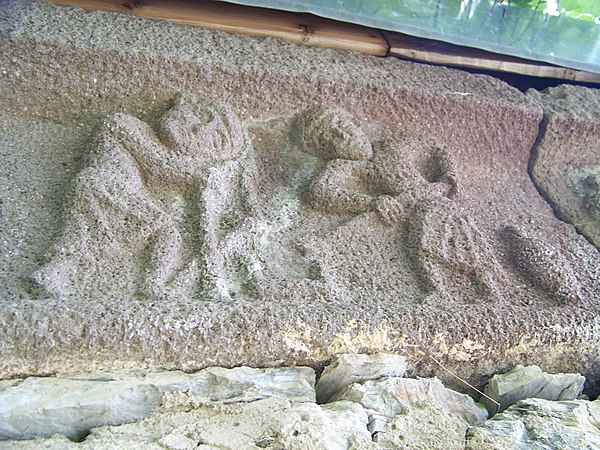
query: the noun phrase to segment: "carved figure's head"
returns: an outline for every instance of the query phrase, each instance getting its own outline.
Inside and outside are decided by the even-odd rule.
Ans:
[[[299,117],[297,123],[297,130],[299,138],[305,150],[318,156],[327,159],[366,160],[372,158],[372,147],[369,139],[365,133],[355,122],[352,116],[341,108],[333,107],[313,107],[303,112]]]
[[[236,158],[242,154],[247,145],[244,132],[240,121],[228,106],[218,104],[208,101],[197,101],[185,95],[180,95],[176,98],[175,105],[162,116],[159,122],[157,132],[160,139],[170,150],[178,154],[197,157],[199,160],[208,161],[230,159]]]

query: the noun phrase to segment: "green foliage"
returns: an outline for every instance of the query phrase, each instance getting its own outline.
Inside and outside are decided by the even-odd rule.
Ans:
[[[404,6],[401,1],[371,0],[337,0],[337,7],[346,11],[351,11],[375,17],[380,17],[393,20],[398,17],[402,16],[401,10]],[[566,16],[573,19],[593,21],[600,17],[600,0],[557,0],[558,6],[558,13],[562,16]],[[540,13],[544,12],[548,5],[546,0],[480,0],[475,2],[482,5],[488,4],[491,6],[496,3],[533,10]],[[428,9],[433,13],[441,4],[443,8],[451,8],[452,3],[455,9],[462,3],[470,3],[474,0],[443,0],[441,1],[423,0],[423,9]],[[317,3],[321,3],[331,7],[333,2],[329,2],[322,0],[317,0]]]
[[[593,21],[599,17],[600,17],[600,1],[596,0],[558,0],[558,10],[560,14],[576,19]],[[545,0],[512,0],[510,3],[511,5],[542,12],[546,9],[547,5]]]
[[[575,69],[600,73],[600,0],[288,0],[295,10],[305,10],[317,15],[385,30],[400,32],[412,35],[529,59],[537,60]],[[250,2],[268,5],[272,3],[284,4],[287,0],[254,0]]]

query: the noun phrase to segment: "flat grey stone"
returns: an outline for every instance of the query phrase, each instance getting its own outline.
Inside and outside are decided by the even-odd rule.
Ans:
[[[10,383],[0,391],[0,439],[23,439],[60,433],[71,439],[79,439],[86,435],[91,428],[106,425],[116,425],[135,421],[144,418],[161,405],[163,394],[174,391],[186,392],[196,405],[253,401],[270,397],[278,397],[293,401],[311,402],[315,400],[314,385],[314,371],[308,367],[256,369],[240,367],[235,369],[209,368],[194,374],[186,374],[180,371],[143,374],[97,374],[50,378],[28,378],[19,383]]]
[[[317,399],[318,403],[324,403],[328,401],[336,394],[352,383],[376,379],[388,376],[398,377],[402,377],[406,370],[406,365],[405,358],[401,356],[381,353],[371,355],[357,354],[343,354],[335,356],[330,364],[325,367],[316,385]]]
[[[579,374],[549,374],[544,372],[537,366],[519,366],[504,374],[496,374],[489,381],[484,391],[487,396],[498,402],[499,406],[483,396],[481,401],[492,415],[503,411],[520,400],[530,398],[539,398],[549,400],[574,400],[581,394],[586,378]]]
[[[552,450],[560,448],[566,450],[594,450],[600,448],[600,432],[597,413],[600,409],[599,401],[590,402],[585,400],[554,401],[532,398],[521,401],[484,423],[470,428],[467,434],[466,445],[466,450],[487,450],[492,448],[500,450]]]

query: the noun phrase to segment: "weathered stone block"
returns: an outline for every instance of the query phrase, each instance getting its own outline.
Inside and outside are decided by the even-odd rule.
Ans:
[[[316,386],[317,400],[321,403],[325,403],[349,385],[367,380],[372,380],[384,377],[402,377],[406,370],[406,362],[403,356],[379,353],[374,355],[354,354],[343,354],[335,356],[330,364],[326,366],[320,376]]]
[[[484,391],[486,395],[500,404],[500,407],[485,397],[481,397],[481,401],[492,415],[503,411],[520,400],[531,398],[539,398],[549,400],[574,400],[581,394],[586,378],[578,374],[550,374],[543,372],[538,366],[518,366],[506,374],[495,374],[489,381]]]
[[[46,2],[10,1],[0,12],[0,95],[4,106],[0,122],[0,189],[2,202],[0,240],[0,378],[63,373],[143,369],[196,371],[210,366],[321,365],[338,353],[385,353],[405,355],[413,373],[456,381],[428,357],[428,353],[475,386],[495,371],[517,363],[536,364],[557,372],[569,370],[598,375],[598,249],[557,217],[531,181],[527,167],[546,106],[495,78],[456,70],[333,50],[308,48],[272,39],[259,39],[141,19],[132,16],[57,7]],[[594,188],[594,178],[585,177],[581,187]],[[594,205],[594,194],[585,194],[586,205]]]
[[[585,449],[592,450],[600,447],[600,430],[590,414],[590,405],[597,403],[583,400],[559,401],[550,401],[542,399],[532,398],[526,400],[522,400],[483,424],[470,428],[466,438],[466,450],[503,449],[552,449],[559,448],[567,450],[576,450]]]
[[[542,92],[530,91],[529,95],[540,103],[544,111],[544,118],[539,139],[533,151],[531,170],[534,182],[551,203],[554,210],[560,218],[570,223],[600,249],[600,149],[597,138],[600,133],[600,95],[598,91],[575,86],[562,85]]]

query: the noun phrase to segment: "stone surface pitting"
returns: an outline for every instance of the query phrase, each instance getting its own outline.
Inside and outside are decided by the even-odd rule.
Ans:
[[[12,2],[0,11],[0,95],[4,99],[0,135],[2,209],[0,271],[0,377],[67,372],[148,368],[194,371],[212,365],[320,365],[339,352],[404,354],[417,375],[449,377],[427,354],[479,387],[488,375],[518,363],[539,365],[550,371],[579,371],[593,380],[600,371],[596,361],[599,331],[597,281],[598,251],[569,225],[557,220],[526,172],[543,113],[541,102],[489,77],[405,62],[372,58],[348,52],[303,48],[271,39],[257,39],[36,2]],[[206,162],[201,176],[187,164],[171,165],[193,150],[192,164]],[[159,164],[150,164],[142,149],[163,156]],[[114,234],[122,253],[106,244]],[[136,187],[116,180],[124,172]],[[594,195],[585,195],[586,204],[594,204]]]

